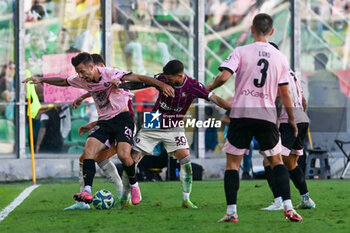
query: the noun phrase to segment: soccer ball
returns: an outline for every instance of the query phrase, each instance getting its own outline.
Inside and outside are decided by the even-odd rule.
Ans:
[[[114,196],[113,195],[110,191],[106,190],[100,190],[95,193],[93,197],[93,206],[97,209],[109,209],[113,207],[115,202]]]

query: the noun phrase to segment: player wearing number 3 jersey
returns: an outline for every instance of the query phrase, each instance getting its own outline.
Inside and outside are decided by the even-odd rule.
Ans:
[[[276,125],[277,115],[275,109],[275,100],[279,91],[288,115],[288,121],[297,133],[297,129],[294,121],[294,117],[292,109],[292,104],[288,89],[289,67],[286,57],[279,51],[268,43],[268,37],[274,33],[272,17],[266,14],[258,14],[254,18],[251,30],[255,42],[251,44],[236,48],[222,64],[218,69],[222,71],[212,84],[208,85],[207,90],[210,91],[222,85],[236,72],[235,87],[235,94],[232,104],[232,109],[230,113],[230,125],[226,140],[223,149],[226,154],[226,169],[224,177],[224,183],[227,205],[227,210],[226,214],[219,222],[238,222],[236,202],[239,185],[239,180],[238,169],[243,155],[248,152],[251,141],[254,135],[260,145],[260,149],[267,158],[272,166],[277,185],[282,194],[282,198],[284,202],[285,213],[285,217],[292,221],[302,221],[302,218],[294,211],[290,198],[290,192],[288,172],[281,159],[281,143],[278,130]]]
[[[136,135],[134,141],[134,146],[132,154],[133,159],[138,162],[146,154],[152,154],[154,148],[159,142],[163,143],[168,153],[178,159],[180,164],[180,180],[182,185],[183,197],[183,202],[182,206],[185,208],[198,208],[189,199],[192,186],[192,170],[188,143],[185,134],[184,127],[178,127],[192,102],[196,98],[201,98],[212,101],[219,106],[224,108],[230,110],[230,104],[218,96],[211,92],[207,92],[205,86],[194,79],[187,76],[184,72],[184,66],[179,60],[172,60],[167,63],[163,69],[163,73],[155,76],[156,79],[172,86],[175,91],[175,97],[167,97],[160,93],[152,111],[154,112],[144,113],[144,126]],[[127,180],[123,177],[123,185],[127,185]],[[126,192],[124,196],[129,195]]]

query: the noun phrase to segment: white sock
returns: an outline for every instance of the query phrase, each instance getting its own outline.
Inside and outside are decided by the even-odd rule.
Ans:
[[[307,202],[310,198],[308,191],[306,194],[301,195],[302,200],[303,202]]]
[[[292,210],[293,208],[293,207],[292,203],[290,199],[286,200],[283,201],[285,211],[286,210]]]
[[[92,186],[86,185],[84,188],[84,190],[90,193],[91,195],[92,191]]]
[[[128,198],[130,191],[130,185],[128,176],[124,170],[122,174],[122,179],[123,189],[122,198],[124,199]]]
[[[115,186],[118,194],[118,198],[120,198],[123,192],[123,186],[122,181],[119,175],[116,167],[113,162],[108,159],[106,159],[98,163],[98,164],[108,178],[111,179],[112,182]]]
[[[138,186],[138,182],[137,182],[134,184],[129,186],[133,187],[137,187]]]
[[[185,201],[189,199],[190,199],[190,193],[182,192],[183,196],[183,200]]]
[[[283,202],[282,197],[278,197],[274,199],[275,203],[282,203]]]
[[[227,205],[227,214],[229,215],[233,215],[231,214],[237,213],[237,205],[235,204],[231,205]]]
[[[79,174],[78,178],[79,176],[80,191],[83,191],[84,190],[84,186],[83,171],[83,163],[79,163]]]

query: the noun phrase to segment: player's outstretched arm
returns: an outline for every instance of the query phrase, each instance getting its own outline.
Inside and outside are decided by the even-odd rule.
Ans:
[[[307,107],[307,102],[303,94],[302,96],[302,103],[304,111],[306,111]]]
[[[210,102],[211,101],[220,107],[221,107],[227,110],[231,110],[231,105],[225,100],[218,96],[213,93],[209,98]]]
[[[229,115],[228,117],[225,113],[221,118],[220,120],[223,124],[228,125],[230,124],[230,120]]]
[[[150,85],[145,83],[139,82],[127,82],[119,84],[119,88],[131,90],[137,90],[147,88],[152,86]]]
[[[289,89],[288,85],[282,85],[280,86],[279,87],[279,93],[282,100],[284,106],[288,115],[288,123],[289,123],[293,126],[294,130],[294,136],[297,137],[298,133],[298,129],[295,123],[293,111],[293,107],[292,102],[289,91]]]
[[[163,94],[167,97],[174,97],[174,88],[169,85],[156,79],[157,78],[152,78],[144,75],[132,74],[134,73],[126,75],[123,78],[123,80],[134,82],[141,82],[160,88]]]
[[[41,83],[46,83],[51,85],[60,86],[69,86],[67,79],[63,78],[58,78],[60,77],[54,78],[48,78],[34,77],[30,77],[32,78],[28,78],[22,81],[22,83],[26,83],[29,82],[34,84]]]
[[[82,95],[74,100],[71,107],[73,108],[71,109],[75,109],[77,108],[82,104],[83,100],[89,97],[91,97],[91,94],[90,93],[86,93]]]
[[[232,75],[232,73],[227,70],[223,70],[213,81],[208,84],[206,88],[209,92],[223,85]]]

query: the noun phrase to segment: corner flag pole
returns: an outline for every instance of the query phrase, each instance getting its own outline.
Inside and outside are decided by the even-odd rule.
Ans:
[[[32,113],[32,108],[31,101],[31,100],[33,96],[33,101],[37,100],[37,96],[35,90],[34,84],[27,83],[26,86],[27,97],[28,107],[27,112],[29,125],[30,145],[31,156],[32,168],[32,175],[33,185],[36,185],[36,179],[35,166],[34,147],[33,128],[33,124],[32,119],[33,115],[35,117],[40,107],[41,107],[40,102],[39,104],[40,106],[37,106],[38,104],[35,105],[33,109],[36,112]],[[26,78],[31,77],[31,72],[28,70],[26,70]]]
[[[30,94],[28,100],[27,98],[28,104],[28,111],[29,115],[28,117],[29,125],[30,143],[31,158],[32,164],[32,170],[33,178],[32,176],[33,184],[34,186],[36,183],[35,163],[34,151],[34,147],[33,130],[32,118],[31,109],[31,98]]]
[[[310,131],[310,130],[309,126],[307,132],[308,133],[308,137],[310,145],[310,147],[313,151],[313,144]]]

